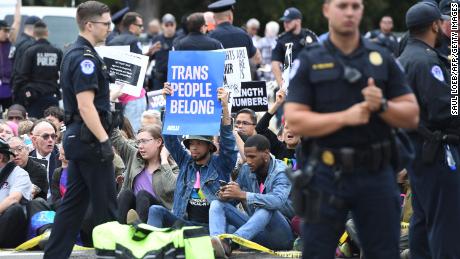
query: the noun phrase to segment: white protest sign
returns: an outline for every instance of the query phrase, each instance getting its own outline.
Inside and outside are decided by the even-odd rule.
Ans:
[[[148,56],[138,54],[127,51],[121,51],[119,46],[116,48],[104,46],[97,49],[98,54],[102,57],[110,73],[115,75],[115,84],[122,86],[122,92],[135,97],[139,97],[141,93],[143,86],[148,63]]]
[[[155,90],[157,91],[152,91],[147,93],[148,99],[148,110],[156,110],[160,111],[165,105],[166,103],[166,101],[162,94],[162,90]]]
[[[226,56],[225,61],[224,74],[224,78],[223,87],[233,94],[230,95],[234,96],[240,96],[241,90],[241,82],[251,81],[251,74],[249,65],[249,61],[246,49],[245,47],[239,47],[237,48],[233,48],[218,50],[217,51],[221,52],[225,52]]]
[[[283,67],[283,72],[282,76],[283,80],[283,87],[282,87],[286,92],[287,94],[287,90],[289,86],[291,66],[292,66],[292,51],[293,43],[287,43],[285,44],[286,48],[285,57],[285,61]]]

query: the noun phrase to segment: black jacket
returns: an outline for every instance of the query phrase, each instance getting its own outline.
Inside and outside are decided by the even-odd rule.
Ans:
[[[141,46],[139,40],[140,39],[130,32],[124,32],[119,35],[118,35],[108,42],[107,46],[118,46],[129,45],[130,47],[130,52],[136,53],[138,54],[142,54]]]
[[[31,159],[28,159],[28,161],[26,165],[23,169],[28,172],[31,181],[34,185],[38,186],[41,190],[39,194],[35,197],[40,197],[46,200],[47,199],[48,185],[47,175],[46,168],[41,164]]]
[[[13,61],[13,68],[11,80],[12,84],[12,89],[15,89],[17,85],[17,77],[23,60],[22,58],[25,52],[29,47],[33,45],[35,41],[34,38],[24,33],[22,33],[14,46],[14,51],[12,51],[11,55],[10,55]]]
[[[58,80],[59,78],[59,69],[62,58],[62,51],[59,49],[54,47],[45,39],[40,39],[27,49],[24,53],[18,75],[17,81],[17,85],[15,90],[20,92],[28,90],[35,92],[39,95],[56,94],[59,92]]]
[[[49,160],[48,174],[48,178],[51,182],[53,172],[56,168],[61,166],[61,161],[58,160],[59,156],[59,151],[57,147],[58,146],[55,146],[52,152]],[[34,150],[29,153],[29,156],[33,157],[37,157],[36,150]]]

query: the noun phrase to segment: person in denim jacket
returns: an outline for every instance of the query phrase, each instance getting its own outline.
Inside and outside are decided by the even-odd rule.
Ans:
[[[236,143],[232,131],[231,121],[228,108],[228,95],[223,88],[218,88],[218,97],[222,104],[223,115],[220,131],[219,155],[213,154],[217,149],[212,140],[212,136],[188,136],[184,141],[182,146],[178,136],[164,135],[165,145],[176,162],[180,169],[177,179],[176,188],[174,196],[172,212],[163,207],[154,205],[150,207],[148,219],[147,223],[156,227],[171,227],[176,221],[180,221],[186,225],[208,225],[209,219],[209,203],[217,198],[216,194],[220,189],[219,180],[228,181],[237,159],[237,152],[235,148]],[[172,90],[169,84],[166,83],[162,93],[170,95]],[[189,151],[189,153],[184,147],[185,146]]]
[[[225,258],[231,254],[231,246],[227,240],[220,240],[217,236],[225,233],[229,225],[237,228],[235,235],[250,240],[274,250],[288,250],[292,248],[294,237],[288,221],[294,214],[292,203],[288,198],[291,190],[291,183],[285,174],[286,166],[282,161],[270,154],[270,144],[267,138],[258,134],[246,139],[244,150],[247,162],[241,168],[236,182],[231,182],[220,188],[219,199],[212,201],[209,216],[209,227],[216,256]],[[238,210],[234,205],[234,201],[243,203],[246,214]]]

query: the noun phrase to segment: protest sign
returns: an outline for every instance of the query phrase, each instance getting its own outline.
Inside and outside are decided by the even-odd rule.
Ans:
[[[225,63],[224,76],[223,87],[227,89],[231,94],[232,97],[240,95],[241,86],[241,82],[247,81],[251,81],[251,74],[249,65],[249,61],[245,47],[241,47],[237,48],[233,48],[218,50],[216,51],[225,53]]]
[[[173,92],[171,96],[167,96],[163,130],[163,134],[172,135],[218,135],[220,127],[221,115],[222,108],[220,103],[217,98],[217,88],[222,86],[223,79],[225,55],[223,52],[201,51],[169,51],[168,70],[168,81],[171,85]]]
[[[286,43],[285,46],[286,46],[285,59],[283,67],[283,72],[282,76],[283,80],[283,84],[282,88],[286,91],[287,94],[287,90],[289,86],[291,66],[292,66],[292,51],[293,43]]]
[[[251,81],[249,82],[241,82],[241,93],[239,97],[234,97],[232,105],[232,113],[236,112],[244,108],[249,108],[257,112],[268,111],[268,101],[266,83],[265,81]]]
[[[152,91],[147,93],[148,101],[148,110],[154,110],[161,111],[161,109],[165,106],[166,102],[162,94],[162,90],[155,90],[157,91]]]
[[[98,53],[103,59],[110,73],[115,76],[115,85],[122,86],[122,92],[135,97],[139,97],[141,93],[144,82],[148,61],[148,56],[147,56],[125,51],[120,51],[120,49],[124,49],[124,46],[109,47],[106,46],[98,48]]]

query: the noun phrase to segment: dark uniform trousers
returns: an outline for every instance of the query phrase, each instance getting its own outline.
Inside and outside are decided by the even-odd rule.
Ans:
[[[304,248],[303,258],[313,259],[320,258],[334,258],[338,240],[343,233],[347,215],[351,211],[354,219],[366,258],[379,259],[399,259],[399,241],[400,230],[399,221],[400,215],[399,192],[394,171],[389,165],[378,171],[370,171],[364,168],[358,168],[351,174],[343,175],[339,181],[335,181],[335,170],[330,166],[320,163],[317,168],[311,184],[312,188],[326,193],[326,197],[332,195],[343,200],[348,205],[340,208],[330,203],[327,199],[323,199],[320,206],[320,223],[305,223],[303,229]]]
[[[460,182],[460,171],[457,164],[456,172],[451,170],[446,163],[444,148],[441,148],[437,155],[434,164],[428,165],[422,162],[420,158],[415,160],[413,166],[413,170],[409,170],[409,176],[412,189],[412,205],[414,214],[411,219],[410,226],[410,241],[411,259],[429,259],[433,258],[442,259],[449,259],[460,258],[460,247],[459,243],[460,225]],[[460,145],[449,145],[456,161],[460,161],[459,157],[460,149]],[[417,157],[421,156],[423,140],[417,139],[413,142],[416,149]]]
[[[81,227],[89,202],[91,202],[93,209],[93,221],[95,226],[110,221],[116,220],[117,211],[115,180],[113,161],[108,161],[102,162],[97,159],[101,154],[96,152],[98,143],[92,144],[81,143],[78,133],[81,127],[81,123],[72,123],[67,127],[66,136],[76,135],[75,139],[65,137],[64,148],[66,151],[66,157],[69,157],[67,190],[60,207],[58,208],[52,233],[46,251],[45,258],[53,259],[62,258],[68,258]],[[72,155],[80,159],[71,159]],[[69,151],[72,148],[73,152]]]

